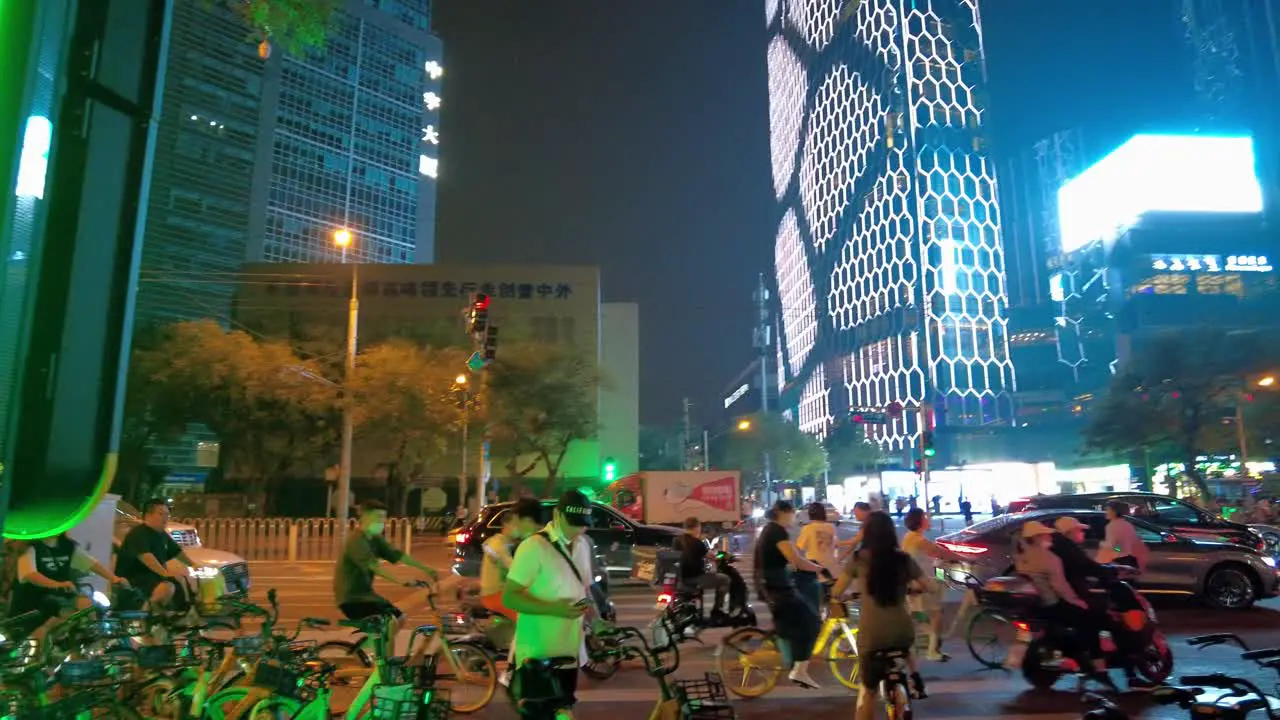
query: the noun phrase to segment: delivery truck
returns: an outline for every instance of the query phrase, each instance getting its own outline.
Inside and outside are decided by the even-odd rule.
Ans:
[[[739,471],[646,471],[623,477],[612,484],[609,489],[613,507],[636,523],[656,525],[679,525],[689,516],[697,517],[705,525],[729,528],[741,521],[740,505],[741,499]]]

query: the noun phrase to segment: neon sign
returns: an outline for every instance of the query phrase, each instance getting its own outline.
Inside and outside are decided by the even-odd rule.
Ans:
[[[1268,257],[1263,255],[1234,255],[1225,257],[1214,254],[1163,254],[1151,256],[1151,269],[1163,272],[1203,272],[1207,273],[1230,272],[1269,272],[1273,270]]]
[[[439,160],[436,152],[441,138],[436,124],[427,124],[422,128],[421,135],[422,151],[419,157],[418,168],[420,175],[437,179],[439,170]],[[424,72],[429,84],[428,89],[423,92],[422,97],[425,110],[432,113],[438,112],[443,102],[442,98],[437,91],[437,85],[444,73],[444,67],[437,61],[431,60],[424,63]]]

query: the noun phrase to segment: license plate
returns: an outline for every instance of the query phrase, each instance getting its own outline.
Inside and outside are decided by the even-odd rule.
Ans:
[[[1029,630],[1018,630],[1016,637],[1016,642],[1020,644],[1025,645],[1030,642],[1031,638],[1031,634]]]
[[[633,567],[632,578],[648,582],[653,582],[655,571],[655,564],[652,562],[639,562]]]

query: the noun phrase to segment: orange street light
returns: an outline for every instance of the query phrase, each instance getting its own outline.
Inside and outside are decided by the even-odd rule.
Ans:
[[[337,245],[345,249],[351,244],[352,238],[351,232],[347,228],[342,228],[334,231],[334,240]]]
[[[747,419],[741,419],[737,424],[737,429],[743,431],[751,429],[752,425],[751,421]]]

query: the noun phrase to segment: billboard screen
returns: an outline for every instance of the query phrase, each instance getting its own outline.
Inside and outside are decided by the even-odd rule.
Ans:
[[[1261,188],[1256,173],[1253,140],[1249,137],[1141,134],[1135,136],[1098,162],[1062,186],[1058,193],[1060,233],[1063,253],[1069,253],[1097,240],[1113,239],[1136,223],[1148,212],[1209,212],[1242,213],[1261,212],[1263,206]]]

